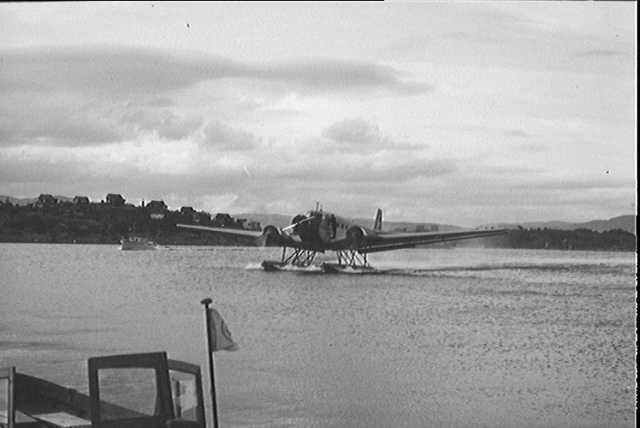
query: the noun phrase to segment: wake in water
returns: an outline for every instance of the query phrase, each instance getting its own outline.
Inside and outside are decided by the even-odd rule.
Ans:
[[[307,273],[324,273],[322,267],[315,265],[311,265],[307,267],[302,267],[290,265],[286,265],[277,269],[277,271],[282,272]],[[245,270],[258,270],[263,271],[265,270],[261,263],[251,263],[245,266]]]
[[[263,270],[263,269],[260,263],[250,263],[245,266],[245,270]]]
[[[448,267],[446,268],[432,268],[426,269],[404,268],[377,268],[371,267],[364,269],[353,268],[348,266],[335,270],[328,271],[320,265],[313,265],[306,267],[302,267],[290,265],[286,265],[277,269],[276,272],[286,272],[304,274],[326,274],[331,275],[336,274],[361,275],[365,274],[370,275],[393,275],[416,276],[424,275],[447,271],[464,271],[475,270],[461,267],[457,268]],[[264,267],[259,263],[250,263],[245,266],[245,270],[254,270],[265,271]]]
[[[494,271],[498,270],[503,271],[533,271],[556,272],[573,272],[578,271],[583,272],[602,273],[617,273],[630,267],[625,264],[618,265],[604,264],[570,263],[497,263],[495,264],[463,265],[455,265],[412,269],[412,271],[425,273],[434,272],[449,272],[472,271]],[[390,269],[393,271],[397,269]]]
[[[612,265],[607,264],[567,263],[536,263],[508,262],[502,263],[467,265],[455,265],[424,267],[384,267],[352,268],[348,266],[336,269],[328,268],[324,264],[305,267],[287,265],[280,267],[275,271],[306,274],[390,275],[397,276],[424,276],[439,277],[452,276],[456,277],[463,276],[473,276],[478,274],[495,272],[505,273],[510,272],[534,275],[541,274],[562,274],[573,273],[602,275],[624,273],[635,268],[627,264]],[[261,263],[251,263],[245,266],[245,270],[264,270]]]

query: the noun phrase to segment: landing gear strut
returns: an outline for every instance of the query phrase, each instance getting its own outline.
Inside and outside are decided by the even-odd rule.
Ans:
[[[349,266],[353,268],[368,268],[370,267],[368,262],[366,253],[360,253],[352,249],[346,250],[336,250],[337,261],[338,266]]]
[[[369,272],[374,270],[369,264],[366,253],[361,253],[354,249],[335,250],[338,263],[322,263],[321,267],[323,271],[329,273],[344,272],[346,268],[348,272]],[[263,269],[267,271],[277,271],[281,270],[287,266],[291,266],[299,268],[306,268],[312,265],[318,251],[305,249],[283,247],[280,261],[272,261],[266,260],[262,262]]]
[[[299,249],[298,248],[290,249],[291,251],[287,255],[287,247],[283,247],[281,259],[281,263],[286,264],[290,264],[299,267],[307,267],[311,265],[316,256],[317,252],[313,250]]]
[[[304,268],[309,267],[313,262],[318,251],[304,249],[283,247],[280,261],[272,261],[266,260],[262,262],[263,269],[267,271],[273,271],[280,270],[286,266],[290,265],[295,267]]]
[[[323,263],[321,267],[324,272],[329,273],[337,273],[341,272],[352,273],[365,273],[372,272],[375,270],[369,265],[366,253],[361,253],[353,249],[348,249],[346,250],[336,250],[337,263]]]

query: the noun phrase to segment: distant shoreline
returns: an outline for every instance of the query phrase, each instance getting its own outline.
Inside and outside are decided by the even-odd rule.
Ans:
[[[503,250],[529,250],[552,251],[591,252],[631,253],[635,253],[636,249],[630,250],[596,249],[573,249],[539,248],[518,248],[496,247],[475,247],[471,246],[465,247],[460,247],[444,248],[432,246],[423,246],[425,247],[407,248],[403,250],[414,250],[435,249],[439,250],[466,249]],[[0,241],[0,245],[5,244],[38,245],[42,244],[49,245],[88,245],[111,246],[118,246],[112,243],[80,243],[58,242],[24,242]],[[244,245],[227,245],[205,244],[159,244],[160,246],[183,247],[208,247],[231,248],[267,248],[265,247],[260,247]]]
[[[418,248],[448,249],[459,248],[509,249],[549,250],[564,251],[595,251],[618,252],[635,252],[637,248],[636,237],[628,232],[618,230],[606,232],[582,231],[589,238],[597,236],[602,239],[594,241],[590,239],[576,239],[570,241],[566,236],[571,236],[573,231],[567,231],[548,229],[523,229],[521,230],[513,230],[502,236],[475,239],[464,242],[439,244],[434,246],[426,246]],[[190,246],[201,247],[205,246],[222,247],[257,247],[253,241],[235,237],[223,236],[214,234],[203,234],[196,240],[191,240],[183,236],[178,239],[154,239],[157,244],[163,246]],[[120,244],[120,240],[93,240],[89,239],[63,240],[39,239],[35,238],[9,239],[0,235],[0,243],[13,244],[50,244],[73,245],[105,245],[116,246]],[[524,234],[525,239],[521,240]]]
[[[61,200],[48,194],[42,194],[33,202],[25,205],[13,204],[9,198],[4,202],[0,200],[0,242],[11,243],[49,243],[117,245],[123,237],[134,236],[146,237],[161,245],[216,246],[257,246],[254,237],[179,229],[176,224],[193,224],[234,229],[260,231],[267,224],[273,224],[273,218],[262,217],[263,225],[254,218],[235,218],[225,213],[212,214],[185,206],[178,210],[170,210],[163,201],[153,201],[136,206],[127,203],[120,194],[108,194],[104,201],[97,203],[91,202],[87,197],[77,196],[71,200]],[[635,216],[620,216],[604,221],[598,220],[577,225],[573,230],[566,227],[571,224],[559,222],[555,227],[525,225],[530,227],[513,226],[503,235],[443,244],[446,248],[457,247],[511,248],[536,249],[613,251],[635,251],[637,247],[636,234],[629,231],[631,222],[635,227]],[[408,232],[431,230],[442,230],[449,225],[402,223],[389,222],[385,224],[390,230]]]

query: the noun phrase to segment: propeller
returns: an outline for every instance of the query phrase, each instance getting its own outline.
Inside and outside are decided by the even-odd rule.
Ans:
[[[294,217],[292,224],[281,229],[271,225],[265,227],[261,236],[257,238],[257,245],[262,246],[266,246],[270,243],[277,245],[282,245],[284,236],[283,235],[288,236],[284,241],[285,243],[287,239],[294,239],[291,235],[297,226],[301,225],[314,219],[313,215],[306,216],[302,214]]]
[[[289,235],[290,231],[294,231],[296,227],[300,225],[310,221],[314,219],[314,216],[310,215],[311,216],[305,216],[303,219],[293,223],[290,225],[281,229],[281,233],[282,232]]]

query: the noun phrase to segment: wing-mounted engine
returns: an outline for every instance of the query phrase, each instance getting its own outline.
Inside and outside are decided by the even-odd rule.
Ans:
[[[276,226],[270,225],[265,226],[259,239],[259,245],[264,246],[280,246],[283,239],[281,231]]]
[[[346,235],[346,239],[348,248],[356,250],[364,247],[367,243],[367,239],[368,234],[366,229],[362,227],[358,226],[352,226],[347,230]]]

